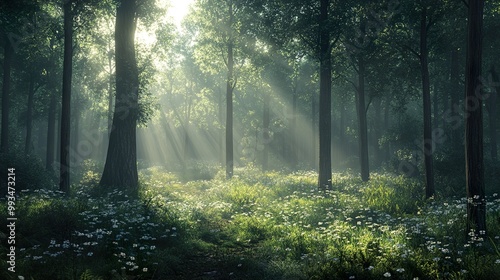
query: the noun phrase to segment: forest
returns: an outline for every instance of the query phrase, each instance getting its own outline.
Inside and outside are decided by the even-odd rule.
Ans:
[[[500,166],[498,157],[500,68],[500,1],[493,0],[23,0],[1,0],[0,5],[1,124],[0,133],[0,220],[0,279],[114,279],[500,279]]]

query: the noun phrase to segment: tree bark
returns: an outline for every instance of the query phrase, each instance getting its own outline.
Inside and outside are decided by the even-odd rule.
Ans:
[[[496,121],[497,111],[497,101],[498,95],[497,87],[499,83],[499,78],[494,67],[495,66],[491,66],[490,72],[492,79],[493,84],[491,88],[491,94],[488,100],[488,104],[487,108],[489,112],[489,124],[490,144],[491,148],[490,153],[492,161],[496,163],[497,161],[497,153],[498,155],[497,146],[497,125]]]
[[[317,136],[316,116],[317,107],[316,100],[314,93],[311,99],[311,115],[312,133],[313,131],[312,138],[312,142],[311,149],[312,147],[311,158],[312,168],[315,169],[317,168],[317,161],[316,156],[318,152],[317,151],[317,141],[316,134]]]
[[[11,67],[12,61],[14,54],[14,50],[8,37],[9,36],[4,36],[5,43],[4,48],[3,74],[2,95],[2,114],[1,127],[0,150],[1,153],[8,153],[9,147],[9,121],[10,99],[10,91],[11,71]]]
[[[70,187],[70,147],[71,101],[72,58],[73,46],[72,34],[73,32],[73,18],[71,9],[72,1],[70,0],[64,2],[63,6],[64,14],[64,52],[63,71],[62,94],[61,128],[60,131],[60,166],[59,174],[60,172],[59,190],[65,193],[69,193]]]
[[[366,109],[365,100],[365,64],[364,59],[362,53],[358,58],[358,91],[357,89],[358,97],[357,99],[358,103],[358,115],[359,137],[359,150],[361,174],[361,178],[365,182],[369,180],[369,169],[368,146],[367,123]]]
[[[481,82],[482,44],[482,31],[484,0],[470,0],[468,8],[468,22],[467,26],[468,32],[467,42],[466,69],[465,76],[466,80],[465,85],[465,108],[466,112],[465,127],[465,150],[466,172],[466,188],[468,201],[467,206],[467,213],[466,234],[472,233],[476,236],[486,236],[486,205],[484,179],[483,146],[483,138]]]
[[[450,101],[451,101],[450,106],[451,113],[452,115],[450,119],[457,119],[457,122],[460,114],[459,107],[459,96],[463,94],[460,92],[459,77],[459,68],[458,51],[454,49],[451,54],[450,85],[451,92],[450,93],[451,96]],[[452,124],[451,131],[451,140],[454,147],[461,145],[460,132],[458,127],[453,127],[457,124]],[[461,118],[459,124],[461,124],[462,120]]]
[[[432,133],[431,110],[430,82],[428,66],[427,25],[427,7],[423,7],[421,13],[420,36],[420,58],[423,94],[423,107],[424,129],[424,136],[423,147],[426,181],[426,197],[429,198],[433,196],[435,191],[434,185],[433,162],[433,146]]]
[[[332,174],[331,169],[331,64],[330,41],[330,32],[327,25],[329,0],[320,0],[320,12],[319,25],[320,31],[319,40],[320,76],[320,96],[319,119],[319,173],[318,188],[323,191],[332,188],[332,182],[331,178]]]
[[[270,97],[269,93],[265,93],[264,99],[263,118],[262,145],[263,143],[262,160],[262,167],[263,171],[264,171],[268,170],[269,144],[271,135],[270,134],[269,128],[270,120]]]
[[[115,109],[113,115],[113,123],[110,135],[106,161],[102,177],[100,183],[101,186],[119,187],[125,187],[134,192],[137,192],[138,185],[136,131],[138,112],[138,102],[139,86],[138,71],[135,53],[135,43],[134,39],[136,28],[136,12],[137,8],[135,0],[121,0],[118,4],[116,14],[115,37],[116,93]]]
[[[47,134],[46,165],[46,170],[53,172],[53,168],[55,148],[55,129],[56,123],[55,125],[56,119],[56,102],[55,95],[52,91],[49,107],[48,118]]]
[[[34,84],[34,82],[35,84],[33,72],[32,74],[31,72],[30,77],[28,92],[28,101],[26,115],[26,129],[25,150],[25,154],[30,154],[32,151],[32,131],[33,115],[32,117],[34,98],[34,90],[35,92]]]
[[[227,108],[226,113],[226,178],[228,179],[232,178],[233,174],[234,163],[233,152],[233,101],[232,103],[233,95],[234,84],[233,69],[234,65],[233,50],[233,39],[231,35],[229,35],[229,41],[227,47],[228,56],[227,57],[227,67],[228,69],[226,87],[226,104]],[[233,14],[233,6],[232,1],[229,1],[229,20],[228,24],[229,32],[232,32]]]

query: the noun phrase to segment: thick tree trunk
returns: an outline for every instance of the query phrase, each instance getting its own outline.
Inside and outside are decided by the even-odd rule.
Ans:
[[[112,129],[110,135],[109,143],[106,161],[102,177],[100,182],[100,186],[127,187],[136,193],[138,186],[137,157],[136,138],[136,131],[138,112],[138,95],[139,88],[138,71],[135,53],[135,43],[134,39],[136,27],[136,10],[137,8],[135,0],[122,0],[118,3],[116,15],[115,38],[116,92],[116,98]]]
[[[234,163],[233,154],[233,101],[232,103],[233,95],[234,84],[233,69],[234,65],[233,52],[233,44],[231,36],[229,36],[229,41],[227,47],[228,54],[227,61],[227,67],[228,69],[226,87],[226,102],[227,107],[226,114],[226,178],[228,179],[232,178],[233,174]],[[231,31],[233,20],[233,8],[232,1],[229,1],[229,22],[228,27]]]
[[[52,173],[54,171],[53,168],[55,148],[55,129],[56,123],[55,125],[56,119],[56,102],[55,95],[52,91],[49,107],[48,116],[47,136],[46,163],[46,169]]]
[[[369,181],[369,169],[368,146],[367,121],[365,99],[365,65],[364,58],[359,54],[358,61],[358,91],[357,89],[358,96],[357,100],[358,114],[359,138],[359,152],[361,173],[361,177],[363,181]]]
[[[2,114],[1,127],[0,150],[1,153],[8,153],[9,147],[9,126],[10,94],[11,68],[12,61],[14,54],[14,50],[9,39],[6,35],[4,38],[5,43],[4,48],[3,75],[2,92]]]
[[[33,119],[32,112],[33,114],[34,92],[35,90],[34,85],[35,81],[34,80],[34,75],[30,73],[30,78],[28,92],[28,101],[26,115],[26,130],[25,149],[25,153],[29,155],[32,151],[32,127]]]
[[[467,45],[466,68],[465,76],[466,80],[465,101],[466,116],[465,123],[465,150],[466,172],[466,186],[468,202],[467,205],[467,217],[466,234],[473,233],[477,236],[482,236],[486,235],[486,205],[484,179],[483,146],[482,102],[481,89],[482,37],[482,26],[483,18],[484,0],[470,0],[468,9],[468,30]]]
[[[320,76],[320,91],[319,124],[319,173],[318,188],[322,190],[332,189],[332,182],[331,178],[332,174],[331,165],[331,64],[330,41],[330,31],[327,25],[329,0],[320,0],[320,16],[319,23],[320,33],[319,40]]]
[[[429,198],[433,196],[435,191],[434,185],[433,162],[433,146],[432,133],[431,110],[430,83],[428,64],[427,27],[427,8],[423,7],[421,14],[420,39],[420,58],[423,93],[423,107],[424,129],[424,136],[423,147],[426,181],[426,197]]]
[[[490,97],[487,102],[489,103],[487,107],[489,111],[489,124],[490,144],[491,148],[490,153],[492,161],[497,162],[497,153],[498,155],[497,146],[497,125],[496,121],[497,111],[497,107],[496,109],[497,104],[498,92],[497,87],[499,83],[499,78],[493,65],[490,70],[492,78],[493,85],[491,89],[491,93]]]
[[[72,35],[73,31],[73,18],[71,10],[72,0],[64,1],[64,51],[63,72],[62,95],[61,127],[60,132],[60,175],[59,188],[61,192],[69,193],[70,187],[70,136],[71,128],[70,130],[71,102],[72,57],[73,45]]]

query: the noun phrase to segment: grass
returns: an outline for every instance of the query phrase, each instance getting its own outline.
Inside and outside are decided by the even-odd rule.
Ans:
[[[365,183],[351,173],[333,174],[333,189],[326,194],[316,191],[317,174],[313,172],[282,173],[278,172],[262,173],[254,168],[238,169],[231,181],[224,180],[223,171],[209,180],[190,181],[156,166],[141,171],[141,194],[135,200],[119,190],[104,191],[94,187],[96,172],[87,172],[68,198],[48,189],[18,191],[16,241],[16,274],[8,272],[6,261],[0,264],[0,279],[17,279],[19,275],[29,279],[500,279],[500,199],[495,195],[488,197],[489,239],[468,241],[465,237],[465,198],[439,198],[429,201],[423,200],[423,185],[415,180],[387,174],[372,174],[370,181]],[[8,253],[3,241],[0,252],[3,257]],[[1,200],[1,208],[6,210],[6,200]],[[6,220],[6,212],[1,211],[0,219]]]

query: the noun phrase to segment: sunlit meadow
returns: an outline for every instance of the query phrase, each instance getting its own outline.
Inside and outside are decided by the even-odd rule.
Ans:
[[[17,238],[18,258],[16,275],[7,274],[6,263],[2,262],[2,279],[500,279],[500,198],[495,194],[488,198],[489,239],[465,238],[465,200],[461,197],[423,201],[423,185],[418,181],[400,176],[374,174],[366,184],[349,172],[333,174],[333,189],[325,194],[316,189],[316,172],[262,172],[254,168],[237,169],[232,180],[225,180],[224,172],[200,162],[197,166],[213,176],[211,180],[195,180],[169,172],[157,166],[141,170],[141,192],[138,199],[118,190],[107,191],[94,187],[99,176],[89,167],[69,198],[55,191],[43,190],[25,190],[19,193]],[[6,249],[2,244],[1,255],[6,256]]]

